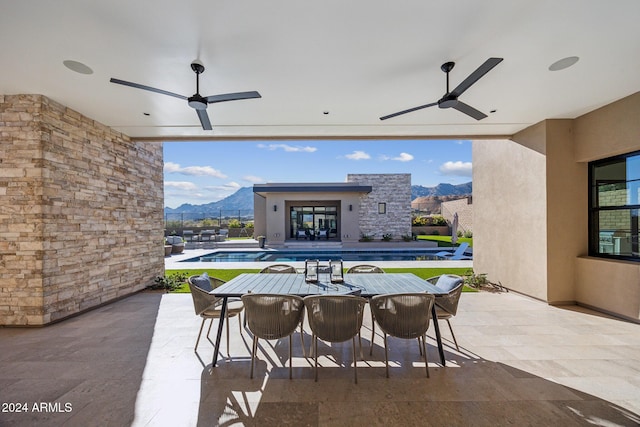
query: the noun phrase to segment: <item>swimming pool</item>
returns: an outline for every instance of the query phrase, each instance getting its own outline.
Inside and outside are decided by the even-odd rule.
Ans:
[[[274,250],[270,251],[217,251],[197,257],[184,260],[179,262],[283,262],[304,261],[308,259],[317,259],[321,261],[336,260],[341,259],[344,261],[421,261],[442,260],[443,258],[436,256],[434,251],[424,250],[371,250],[367,251],[343,250],[302,251],[298,250],[294,251],[288,250]]]

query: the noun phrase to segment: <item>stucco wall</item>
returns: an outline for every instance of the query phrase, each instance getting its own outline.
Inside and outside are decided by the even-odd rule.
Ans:
[[[588,257],[588,161],[640,150],[640,92],[572,120],[547,120],[514,135],[513,141],[473,141],[474,219],[474,271],[488,274],[490,279],[522,293],[553,303],[577,302],[634,320],[639,320],[640,271],[639,264]]]
[[[261,215],[264,211],[264,228],[268,244],[275,245],[282,245],[289,237],[289,207],[291,203],[308,202],[308,206],[322,205],[326,202],[336,203],[338,207],[338,231],[341,241],[346,242],[358,241],[358,222],[357,209],[360,193],[323,192],[296,192],[280,193],[275,192],[267,194],[266,198],[256,195],[253,202],[258,207],[257,201],[264,206],[255,212],[256,224],[256,230],[263,225]],[[353,210],[349,212],[348,205],[353,205]],[[277,206],[277,210],[273,210],[273,205]]]
[[[488,140],[474,141],[472,146],[474,195],[473,217],[474,229],[474,255],[473,268],[476,273],[486,273],[491,281],[502,283],[506,287],[546,301],[547,246],[546,223],[547,219],[546,200],[546,169],[544,149],[539,143],[544,126],[530,128],[519,143],[506,140]]]
[[[155,276],[164,274],[164,257],[162,245],[163,207],[162,145],[158,143],[131,142],[128,138],[65,107],[39,95],[0,96],[0,256],[0,325],[42,325],[134,292],[152,283]]]
[[[411,174],[347,174],[347,181],[372,186],[372,192],[360,195],[359,208],[359,233],[368,235],[376,239],[382,238],[383,234],[391,234],[393,239],[399,239],[404,235],[411,236]],[[386,203],[386,214],[378,213],[378,203]]]
[[[456,213],[458,214],[458,231],[464,233],[473,231],[473,205],[471,197],[465,197],[465,198],[443,202],[441,204],[441,212],[443,217],[451,224]]]
[[[586,162],[640,150],[640,92],[579,117],[574,124],[576,143],[575,156],[576,162]],[[640,320],[640,264],[628,262],[587,257],[579,257],[574,260],[576,267],[576,300],[581,303],[636,320]],[[584,189],[588,188],[586,181]]]

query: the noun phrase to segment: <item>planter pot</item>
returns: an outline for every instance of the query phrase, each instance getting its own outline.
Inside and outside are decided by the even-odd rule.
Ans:
[[[172,245],[165,245],[164,248],[165,253],[165,257],[170,256],[172,252]]]

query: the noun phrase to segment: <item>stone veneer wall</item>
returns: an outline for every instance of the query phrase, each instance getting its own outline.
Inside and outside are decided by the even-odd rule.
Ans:
[[[404,235],[411,235],[411,174],[348,174],[346,181],[372,186],[372,193],[364,194],[360,197],[359,215],[360,233],[368,235],[376,239],[382,238],[383,234],[390,233],[394,239],[399,239]],[[378,214],[378,203],[386,203],[386,214]]]
[[[161,143],[133,142],[127,137],[41,95],[0,96],[0,325],[43,325],[137,291],[152,283],[154,278],[164,273],[163,234],[163,164]]]

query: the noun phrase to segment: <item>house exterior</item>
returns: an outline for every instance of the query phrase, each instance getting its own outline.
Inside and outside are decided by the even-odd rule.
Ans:
[[[287,240],[312,239],[322,239],[344,242],[355,242],[364,236],[379,239],[387,233],[396,239],[411,234],[411,174],[349,174],[343,183],[271,183],[254,185],[254,232],[256,236],[265,236],[269,245],[283,245]]]

